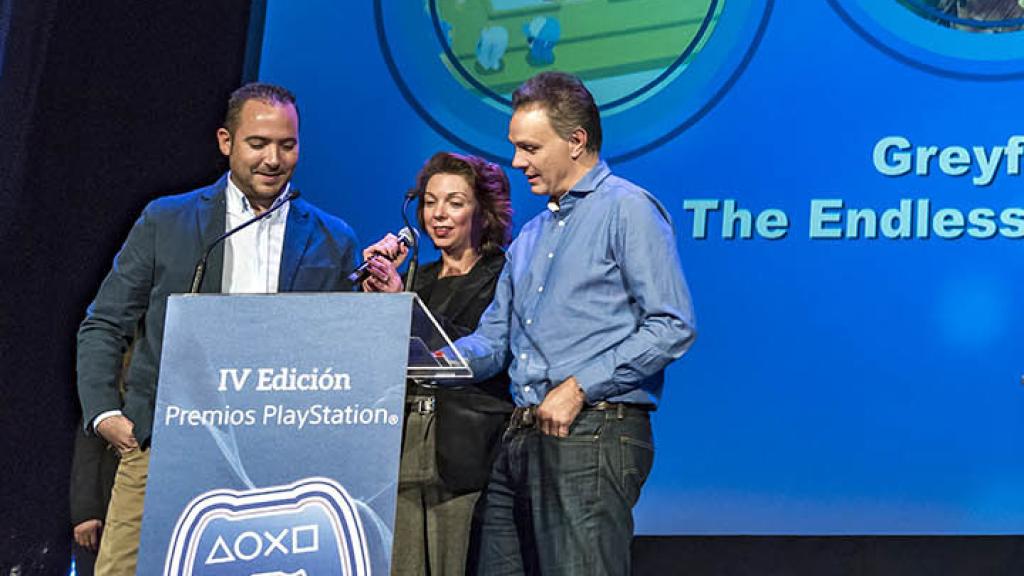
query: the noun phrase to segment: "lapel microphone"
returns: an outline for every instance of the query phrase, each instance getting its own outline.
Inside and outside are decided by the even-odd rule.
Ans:
[[[194,272],[189,293],[196,294],[200,292],[200,287],[204,278],[208,259],[213,250],[216,246],[227,238],[245,228],[259,221],[268,217],[287,203],[299,197],[301,192],[292,188],[287,194],[280,196],[268,210],[261,214],[224,233],[217,238],[206,247],[202,256],[197,263]]]

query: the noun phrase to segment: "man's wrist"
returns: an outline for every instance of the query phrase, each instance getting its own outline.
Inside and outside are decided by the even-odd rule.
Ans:
[[[91,424],[92,430],[98,434],[98,428],[101,422],[115,416],[122,416],[123,414],[121,410],[112,410],[103,412],[96,416],[93,420]]]

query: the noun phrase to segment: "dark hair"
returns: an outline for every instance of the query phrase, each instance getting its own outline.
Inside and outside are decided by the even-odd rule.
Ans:
[[[463,177],[473,190],[478,208],[473,222],[479,222],[480,226],[473,229],[473,246],[482,254],[497,252],[509,244],[511,240],[511,224],[512,212],[509,180],[503,169],[496,164],[475,156],[444,152],[438,152],[427,161],[416,176],[415,194],[418,199],[417,218],[421,228],[426,229],[423,213],[423,204],[427,184],[432,176],[439,174],[451,174]]]
[[[255,82],[246,84],[235,90],[230,96],[223,126],[232,135],[238,127],[241,111],[245,103],[251,100],[258,100],[267,104],[276,105],[292,105],[295,109],[298,118],[298,108],[294,94],[283,87],[271,84]]]
[[[577,77],[563,72],[542,72],[529,79],[516,89],[512,97],[512,106],[514,110],[533,105],[541,106],[546,112],[554,130],[563,139],[568,140],[577,128],[583,128],[588,134],[586,149],[595,153],[600,152],[602,141],[602,134],[599,110],[592,95]]]

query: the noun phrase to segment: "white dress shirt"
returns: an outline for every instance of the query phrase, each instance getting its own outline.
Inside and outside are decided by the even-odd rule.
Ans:
[[[290,206],[289,202],[269,216],[232,235],[225,241],[222,280],[222,293],[233,294],[249,294],[276,293],[278,289],[279,272],[287,217]],[[226,189],[226,216],[225,231],[230,230],[256,216],[249,201],[229,177]],[[275,201],[274,206],[289,192],[289,183]]]

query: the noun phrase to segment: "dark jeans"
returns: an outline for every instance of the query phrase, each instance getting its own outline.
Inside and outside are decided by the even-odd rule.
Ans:
[[[599,575],[622,576],[630,574],[630,549],[633,533],[632,510],[653,462],[653,443],[648,412],[633,408],[622,411],[614,409],[602,411],[590,409],[582,411],[571,427],[569,436],[564,438],[543,435],[535,427],[511,428],[504,435],[488,486],[482,497],[481,538],[475,573],[484,576],[522,575]]]

